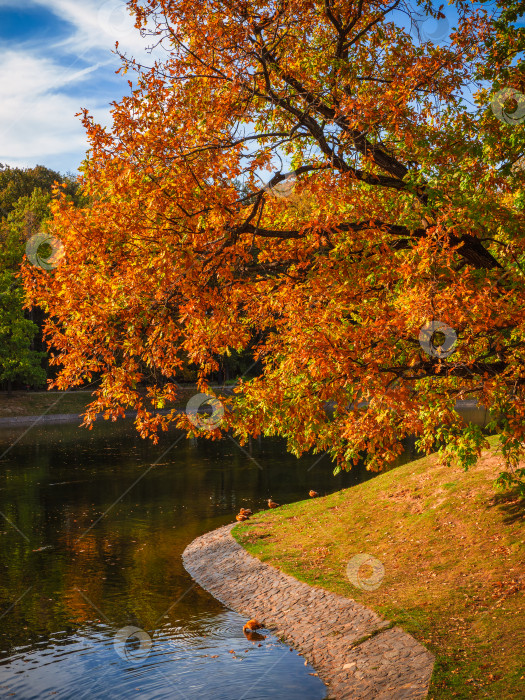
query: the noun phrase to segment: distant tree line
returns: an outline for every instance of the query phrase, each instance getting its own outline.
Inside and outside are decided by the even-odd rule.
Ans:
[[[25,297],[23,288],[18,275],[25,252],[27,241],[36,233],[45,230],[47,221],[50,217],[49,205],[54,184],[63,185],[67,196],[77,203],[81,203],[79,189],[76,179],[72,174],[63,175],[41,165],[31,168],[17,168],[0,164],[0,388],[9,390],[26,386],[36,388],[43,387],[50,372],[47,353],[43,346],[41,329],[45,313],[40,308],[24,309]]]

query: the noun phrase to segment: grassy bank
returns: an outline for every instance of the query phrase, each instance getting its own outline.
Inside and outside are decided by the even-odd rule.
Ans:
[[[68,392],[44,391],[40,392],[14,391],[10,397],[6,392],[0,392],[0,418],[40,415],[44,413],[48,415],[59,414],[74,414],[79,415],[84,411],[87,404],[94,400],[90,391],[79,391]],[[183,410],[186,406],[188,400],[199,391],[194,387],[182,387],[181,396],[173,407]]]
[[[440,466],[433,455],[399,467],[363,484],[326,496],[288,505],[260,514],[233,529],[234,536],[251,554],[306,582],[356,599],[406,629],[436,655],[436,663],[428,698],[491,698],[495,700],[525,697],[525,636],[524,632],[525,554],[525,503],[512,494],[495,495],[493,480],[501,470],[500,459],[493,448],[469,472]],[[345,572],[349,560],[362,551],[376,558],[384,565],[384,578],[374,591],[353,586]],[[365,582],[372,569],[364,565],[359,572]]]

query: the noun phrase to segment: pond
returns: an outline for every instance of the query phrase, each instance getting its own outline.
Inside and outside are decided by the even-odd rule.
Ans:
[[[222,605],[193,581],[181,564],[182,551],[196,536],[232,521],[241,506],[260,511],[270,496],[282,504],[307,498],[309,488],[324,495],[374,476],[361,468],[334,477],[328,456],[305,456],[299,460],[285,452],[282,441],[266,438],[242,447],[232,438],[211,442],[201,439],[188,440],[176,429],[163,434],[156,446],[138,437],[131,421],[100,422],[90,432],[71,424],[37,426],[32,428],[0,429],[0,454],[12,446],[0,462],[0,697],[31,698],[165,698],[229,700],[278,698],[310,700],[325,699],[325,687],[305,660],[267,632],[264,641],[247,641],[241,629],[246,620]],[[409,461],[416,455],[411,444],[399,462]]]

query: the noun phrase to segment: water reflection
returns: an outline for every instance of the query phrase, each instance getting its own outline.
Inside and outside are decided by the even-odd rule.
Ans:
[[[163,436],[157,447],[138,438],[131,425],[101,423],[90,432],[68,425],[33,428],[0,462],[0,509],[5,516],[0,522],[0,616],[0,696],[39,698],[52,694],[58,697],[125,697],[129,691],[134,697],[243,698],[291,697],[324,698],[324,686],[301,658],[270,635],[263,640],[248,641],[241,631],[244,620],[218,602],[192,581],[182,566],[181,552],[195,536],[231,521],[240,506],[261,509],[269,495],[288,501],[304,498],[310,485],[322,491],[334,491],[359,477],[344,475],[334,479],[328,458],[306,471],[315,459],[300,462],[284,454],[280,442],[255,441],[243,451],[230,440],[212,443],[202,440],[188,442],[175,431]],[[152,639],[151,653],[139,664],[117,653],[114,642],[118,630],[128,625],[144,630]],[[0,443],[4,449],[22,433],[22,429],[1,431]]]
[[[193,582],[182,566],[181,553],[192,538],[233,520],[241,506],[261,510],[270,496],[282,503],[305,499],[311,488],[324,495],[374,476],[361,467],[334,477],[329,457],[306,456],[299,460],[286,453],[280,440],[255,440],[242,449],[230,438],[217,442],[187,440],[174,430],[163,435],[156,446],[139,438],[131,423],[100,423],[90,432],[70,424],[32,428],[0,462],[0,686],[0,695],[27,699],[54,696],[58,698],[82,697],[195,698],[238,700],[245,698],[320,699],[326,696],[323,685],[302,658],[268,634],[264,640],[249,640],[242,633],[243,618],[226,608]],[[127,625],[143,630],[153,641],[148,653],[138,664],[115,648],[115,634]],[[0,453],[23,433],[23,428],[0,430]],[[407,449],[400,462],[415,457],[413,441],[407,441]]]

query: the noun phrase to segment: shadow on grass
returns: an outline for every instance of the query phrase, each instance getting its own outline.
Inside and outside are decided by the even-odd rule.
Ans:
[[[493,496],[488,502],[488,507],[497,507],[505,516],[503,520],[507,525],[525,520],[525,498],[519,496],[517,489],[512,489],[506,492]]]

